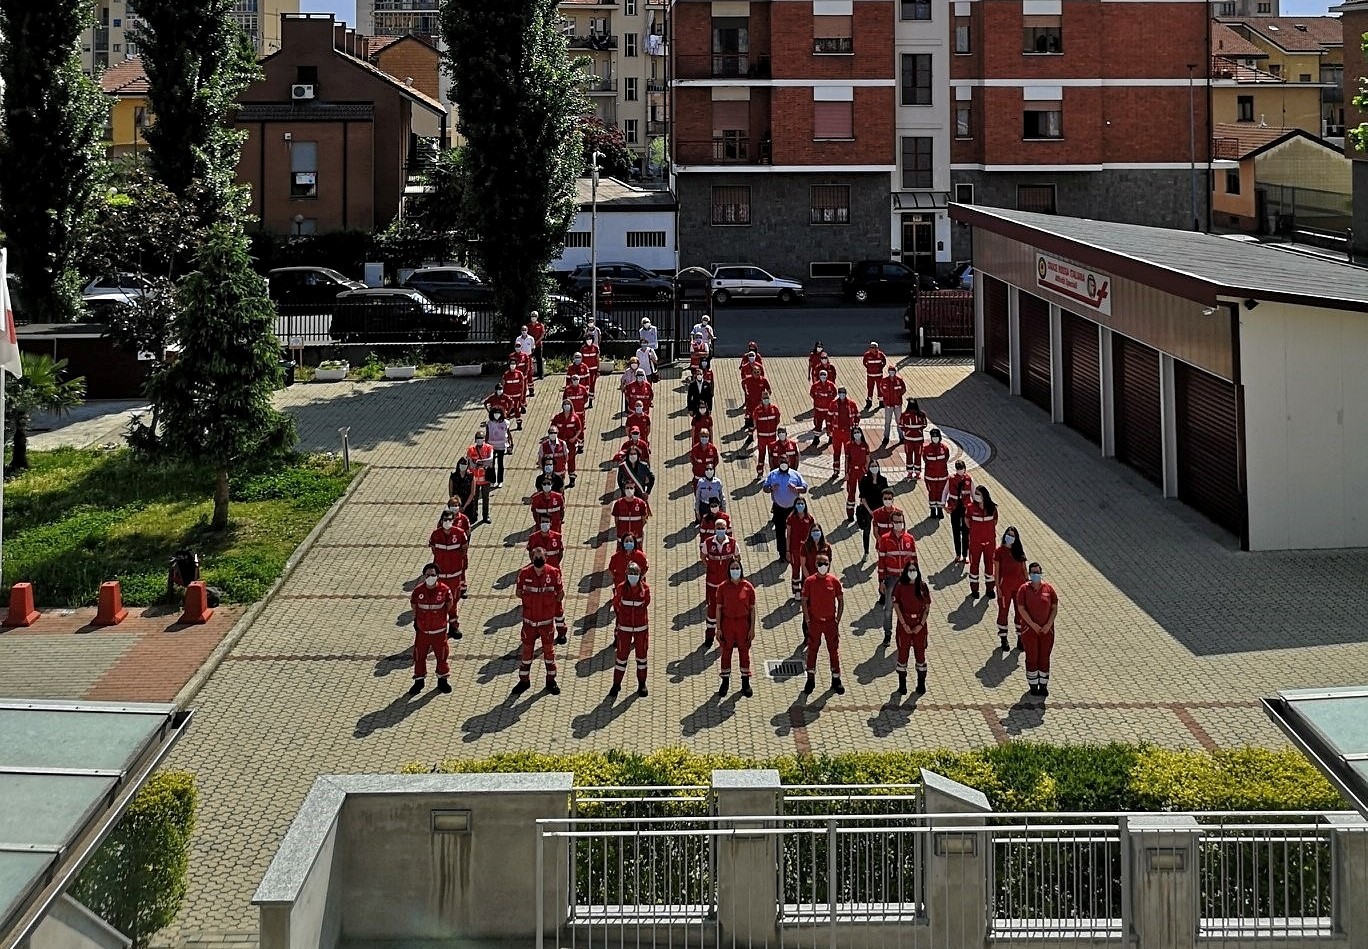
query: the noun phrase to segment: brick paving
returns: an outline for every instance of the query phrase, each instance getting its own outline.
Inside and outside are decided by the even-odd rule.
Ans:
[[[474,532],[471,598],[463,603],[465,639],[453,646],[453,696],[429,691],[409,699],[411,631],[406,596],[427,556],[424,544],[444,499],[446,472],[471,438],[490,379],[296,386],[282,395],[309,450],[339,450],[338,427],[350,425],[352,456],[369,466],[363,480],[282,589],[244,633],[195,699],[200,714],[169,762],[199,775],[202,801],[186,909],[158,943],[216,945],[253,940],[257,922],[248,900],[304,794],[318,773],[392,771],[406,764],[507,751],[650,750],[671,745],[760,756],[805,752],[975,746],[1017,738],[1062,741],[1146,740],[1175,747],[1281,743],[1256,701],[1276,689],[1365,681],[1368,661],[1352,591],[1368,573],[1368,552],[1244,554],[1230,537],[1117,463],[1099,459],[1094,447],[960,361],[938,360],[903,365],[902,374],[934,420],[982,440],[992,455],[976,476],[992,488],[1005,524],[1018,526],[1029,555],[1043,562],[1063,601],[1048,705],[1026,696],[1020,653],[1000,654],[988,604],[969,601],[963,569],[953,566],[948,524],[926,521],[922,489],[895,481],[934,591],[929,693],[897,700],[892,656],[882,648],[870,562],[860,563],[858,530],[843,523],[843,489],[825,478],[830,465],[804,456],[817,516],[834,541],[836,568],[847,584],[846,696],[832,695],[823,657],[817,694],[801,702],[801,676],[779,682],[758,678],[753,699],[716,698],[717,653],[700,654],[702,584],[687,493],[687,422],[676,380],[660,383],[654,417],[655,517],[646,529],[653,600],[650,698],[604,702],[612,667],[607,591],[595,574],[606,562],[610,472],[600,467],[623,438],[610,377],[602,381],[564,530],[571,639],[562,662],[563,695],[508,695],[516,679],[517,605],[510,592],[530,524],[523,501],[532,482],[532,449],[557,393],[549,379],[537,394],[503,488],[494,492],[493,523]],[[736,361],[726,358],[717,373],[721,470],[750,577],[759,590],[756,665],[798,656],[799,617],[766,532],[770,505],[754,482],[753,460],[742,455]],[[805,360],[771,359],[768,371],[791,432],[807,432]],[[128,656],[136,647],[102,631],[92,647]],[[862,378],[857,358],[836,359],[842,380]],[[75,685],[102,688],[111,675],[98,671]],[[878,440],[881,421],[870,418],[865,429]],[[56,665],[33,650],[23,661]],[[0,661],[0,693],[10,682]]]

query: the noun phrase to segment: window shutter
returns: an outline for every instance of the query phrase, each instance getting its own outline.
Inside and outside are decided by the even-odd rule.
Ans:
[[[852,16],[814,16],[813,37],[826,38],[852,38]]]
[[[713,133],[716,137],[724,131],[749,131],[750,103],[747,101],[716,101],[712,103],[713,117]]]
[[[853,139],[853,110],[851,102],[835,102],[819,101],[814,103],[814,127],[813,138],[818,139]]]

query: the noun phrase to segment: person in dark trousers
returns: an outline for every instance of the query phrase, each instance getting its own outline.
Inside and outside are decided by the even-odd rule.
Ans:
[[[617,468],[617,485],[620,492],[630,485],[637,488],[643,497],[649,498],[655,483],[655,477],[649,465],[642,457],[640,451],[629,450]]]
[[[871,465],[858,482],[859,505],[856,510],[856,519],[862,535],[863,553],[865,558],[869,556],[871,531],[873,520],[873,512],[883,506],[883,495],[890,490],[890,485],[886,477],[881,474],[877,465]]]
[[[458,460],[455,470],[450,473],[448,490],[449,496],[459,498],[462,510],[469,520],[472,530],[478,523],[478,507],[480,495],[470,461],[465,456]]]
[[[787,462],[783,462],[777,469],[769,473],[763,481],[763,491],[771,496],[772,504],[772,525],[776,534],[777,560],[788,561],[787,538],[787,524],[797,499],[808,491],[808,485],[801,475],[796,471],[791,470]]]

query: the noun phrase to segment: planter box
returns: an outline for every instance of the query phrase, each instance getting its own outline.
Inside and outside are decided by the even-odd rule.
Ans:
[[[383,374],[385,379],[398,380],[403,380],[415,378],[416,373],[416,366],[386,366]]]
[[[472,377],[481,375],[482,369],[482,365],[453,365],[451,371],[451,375],[457,377]]]
[[[318,382],[339,382],[344,380],[350,368],[348,364],[344,363],[338,368],[330,368],[326,369],[322,368],[316,369],[313,376],[313,381]]]

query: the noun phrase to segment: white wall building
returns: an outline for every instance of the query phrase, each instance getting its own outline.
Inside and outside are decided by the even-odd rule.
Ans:
[[[896,122],[898,168],[892,175],[892,254],[914,270],[934,275],[938,264],[947,265],[951,262],[951,231],[948,213],[954,97],[958,91],[950,86],[951,14],[970,4],[964,0],[952,0],[948,3],[916,0],[898,3],[893,35],[898,74]]]
[[[597,257],[599,261],[626,261],[662,273],[673,273],[677,268],[676,235],[677,202],[668,191],[640,189],[611,178],[600,178],[598,192]],[[589,178],[581,178],[577,184],[577,196],[580,206],[562,254],[551,266],[554,271],[567,271],[591,261],[592,203],[592,186]]]

